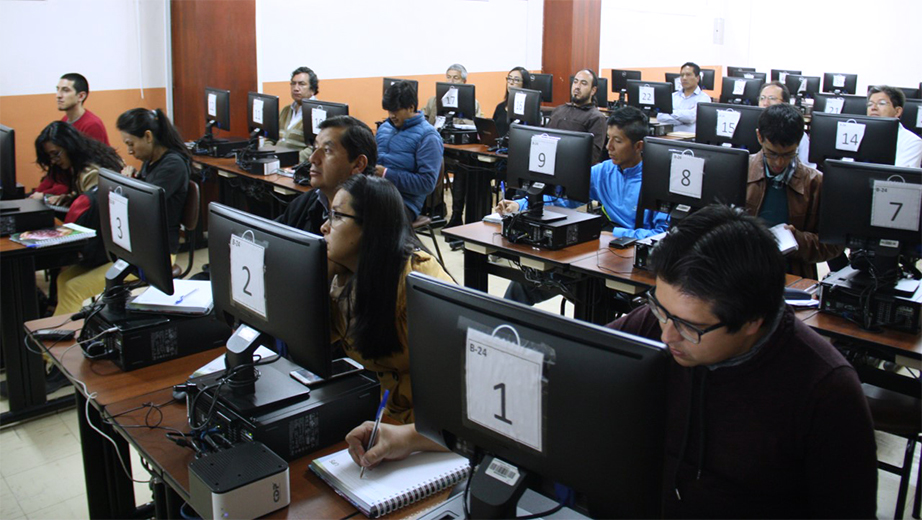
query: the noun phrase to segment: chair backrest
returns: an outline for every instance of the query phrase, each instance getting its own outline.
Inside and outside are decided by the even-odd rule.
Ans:
[[[198,185],[194,181],[190,181],[183,210],[183,214],[181,222],[182,226],[187,230],[195,230],[198,224],[200,212],[200,190]]]

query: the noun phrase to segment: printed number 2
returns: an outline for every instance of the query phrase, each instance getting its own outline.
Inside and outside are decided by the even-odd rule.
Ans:
[[[893,215],[891,219],[891,221],[895,221],[895,220],[899,213],[903,205],[903,203],[897,202],[890,202],[891,205],[895,205],[896,207],[895,213]]]
[[[243,288],[243,292],[248,296],[252,296],[252,293],[247,290],[251,279],[251,274],[250,270],[247,266],[243,266],[242,269],[246,272],[247,276],[247,278]]]
[[[504,383],[500,383],[492,387],[496,390],[500,390],[501,410],[500,415],[493,414],[495,418],[510,425],[514,424],[506,416],[506,386]]]

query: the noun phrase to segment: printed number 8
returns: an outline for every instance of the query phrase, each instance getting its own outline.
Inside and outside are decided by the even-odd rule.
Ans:
[[[684,186],[690,186],[691,183],[690,178],[690,171],[686,169],[687,170],[683,170],[682,175],[681,184]]]

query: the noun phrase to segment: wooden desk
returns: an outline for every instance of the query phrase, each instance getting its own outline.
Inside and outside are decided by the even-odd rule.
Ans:
[[[292,178],[277,174],[265,175],[252,174],[238,167],[234,158],[217,158],[206,156],[193,156],[193,166],[204,172],[214,171],[218,184],[218,200],[222,203],[267,218],[274,218],[283,212],[285,206],[299,194],[311,190],[310,186],[301,186],[295,183]]]
[[[86,245],[84,240],[40,248],[28,248],[3,236],[0,241],[0,323],[0,329],[10,407],[10,411],[0,415],[0,424],[4,425],[70,406],[72,402],[69,397],[46,401],[44,360],[40,356],[25,350],[23,323],[40,317],[35,279],[37,270],[63,267],[77,262],[79,251]],[[56,318],[51,325],[58,325],[64,318]]]
[[[505,180],[505,160],[508,156],[487,151],[488,147],[484,144],[452,145],[445,144],[444,149],[447,167],[457,174],[466,176],[464,223],[469,224],[478,221],[492,212],[493,203],[492,188],[492,180]]]

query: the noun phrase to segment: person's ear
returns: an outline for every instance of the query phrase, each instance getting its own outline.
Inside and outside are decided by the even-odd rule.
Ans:
[[[366,155],[360,154],[353,163],[353,168],[352,173],[355,174],[362,173],[367,168],[368,164],[368,159]]]
[[[87,98],[88,94],[87,92],[78,92],[77,95],[77,97],[80,103],[82,104],[85,100]]]
[[[762,144],[763,146],[763,139],[758,129],[756,129],[757,139],[761,147]]]

